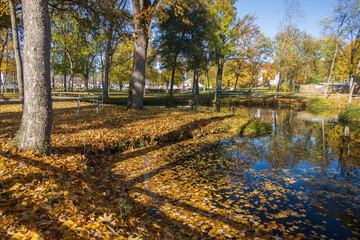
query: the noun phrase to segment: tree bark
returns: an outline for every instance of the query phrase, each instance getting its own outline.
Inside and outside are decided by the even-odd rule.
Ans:
[[[170,89],[169,93],[171,98],[173,98],[173,91],[174,81],[176,69],[176,65],[177,53],[174,60],[174,62],[172,70],[172,74],[170,84]]]
[[[2,63],[5,50],[5,48],[8,42],[9,32],[7,31],[5,39],[5,42],[3,44],[0,57],[0,67]],[[3,75],[4,83],[5,81],[5,74],[2,75],[1,72],[0,70],[0,86],[1,94],[2,94],[2,86],[3,84],[1,75],[2,77]],[[8,60],[7,58],[6,67],[7,69]]]
[[[350,82],[350,87],[349,98],[348,103],[351,104],[352,100],[353,93],[355,85],[355,82],[358,82],[359,71],[360,67],[360,58],[359,60],[356,71],[355,78],[356,79],[352,78],[351,84]]]
[[[107,40],[107,44],[105,58],[105,77],[103,85],[103,96],[106,98],[110,97],[109,96],[109,88],[108,90],[109,84],[109,79],[110,63],[112,44],[112,27],[110,30],[111,32],[109,37]]]
[[[199,89],[198,74],[198,70],[197,67],[194,71],[194,87],[195,91],[194,89],[195,96],[198,95],[199,95]]]
[[[5,84],[7,84],[8,69],[9,61],[9,50],[8,53],[6,60],[5,71],[4,78],[4,82],[1,89],[1,93],[4,93],[5,89]]]
[[[239,74],[238,76],[237,74],[234,88],[234,92],[236,92],[238,80],[239,78]]]
[[[19,100],[22,101],[24,100],[24,86],[23,73],[21,56],[20,49],[18,33],[17,23],[14,0],[8,0],[11,19],[12,31],[12,36],[14,48],[16,67],[16,73],[19,91]]]
[[[327,83],[324,94],[324,97],[327,98],[329,85],[330,83],[331,78],[335,63],[338,51],[339,46],[337,42],[336,45],[336,46],[334,54],[331,65],[329,74],[328,76]]]
[[[281,76],[282,78],[281,74],[282,76],[281,67],[280,65],[279,78],[279,79],[277,83],[276,89],[276,93],[274,97],[274,99],[276,99],[278,95],[279,90],[281,83]]]
[[[89,80],[89,76],[88,76],[84,78],[85,86],[85,92],[88,92]]]
[[[149,1],[132,0],[132,4],[134,19],[134,25],[135,29],[134,38],[134,44],[133,65],[132,82],[130,92],[131,90],[131,100],[129,95],[130,104],[132,109],[143,109],[143,100],[145,79],[146,61],[148,42],[148,38],[147,34],[148,28],[145,23],[145,16],[140,16],[149,6]]]
[[[53,73],[52,78],[52,82],[54,92],[56,90],[55,87],[55,76]]]
[[[66,82],[67,74],[68,73],[64,72],[63,79],[63,87],[64,91],[67,91],[67,83]]]
[[[69,91],[73,91],[73,82],[74,74],[75,64],[76,64],[73,60],[69,52],[68,51],[66,52],[69,60],[70,66],[70,71],[69,86]]]
[[[27,0],[22,2],[23,6],[24,36],[24,69],[26,73],[24,81],[24,107],[21,125],[17,135],[12,142],[12,144],[24,150],[32,149],[41,152],[50,153],[51,148],[50,144],[52,121],[52,108],[50,70],[50,44],[51,36],[50,21],[48,9],[48,0]]]
[[[221,93],[222,89],[222,83],[223,69],[225,61],[226,60],[222,57],[221,56],[220,61],[218,64],[217,79],[217,84],[216,89],[217,87],[217,93]]]

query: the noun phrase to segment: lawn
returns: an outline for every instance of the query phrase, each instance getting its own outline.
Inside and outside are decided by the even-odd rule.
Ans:
[[[175,109],[167,109],[153,108],[142,111],[125,110],[123,107],[106,105],[97,114],[95,108],[83,102],[79,117],[76,116],[76,102],[56,102],[54,106],[54,121],[52,133],[52,154],[48,156],[30,151],[22,151],[8,145],[20,126],[21,110],[20,105],[4,105],[0,107],[0,137],[0,236],[13,239],[37,239],[38,237],[48,239],[81,239],[94,238],[105,239],[137,237],[158,238],[181,236],[204,236],[203,232],[179,221],[164,213],[163,217],[153,218],[149,212],[149,205],[142,204],[134,194],[133,189],[140,182],[144,181],[144,176],[158,172],[176,160],[176,155],[196,155],[200,147],[213,142],[228,135],[236,135],[254,120],[242,116],[219,113],[205,113]],[[160,157],[148,161],[140,156],[151,153]],[[169,150],[165,153],[161,153],[165,149]]]

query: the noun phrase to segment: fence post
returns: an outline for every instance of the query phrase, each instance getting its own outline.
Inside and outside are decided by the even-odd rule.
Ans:
[[[79,117],[79,110],[80,102],[80,98],[78,98],[77,105],[77,117]]]
[[[99,101],[99,99],[97,99],[97,107],[96,110],[98,114]]]
[[[358,95],[356,95],[356,101],[358,101]]]
[[[101,101],[102,107],[103,110],[103,93],[102,95]]]

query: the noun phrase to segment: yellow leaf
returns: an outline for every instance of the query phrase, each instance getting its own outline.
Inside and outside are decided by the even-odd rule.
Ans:
[[[36,233],[35,232],[31,239],[32,240],[36,240],[40,239],[40,236]]]
[[[65,222],[60,226],[63,228],[71,228],[74,224],[75,223],[71,220],[69,220]]]
[[[18,189],[21,185],[20,183],[17,183],[8,190],[13,191],[14,191]]]
[[[23,238],[23,234],[19,233],[17,233],[11,237],[10,240],[19,240]]]

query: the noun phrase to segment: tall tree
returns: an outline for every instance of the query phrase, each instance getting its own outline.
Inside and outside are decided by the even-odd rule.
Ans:
[[[280,30],[276,36],[274,54],[275,52],[275,62],[278,67],[279,71],[279,79],[276,88],[276,93],[274,98],[277,98],[282,79],[287,67],[291,66],[295,60],[292,59],[296,58],[298,49],[298,42],[300,31],[298,25],[302,18],[303,11],[300,6],[299,2],[295,0],[287,1],[286,0],[285,11],[283,18],[280,24]]]
[[[159,0],[154,0],[152,3],[151,0],[132,0],[132,5],[134,20],[134,28],[135,32],[133,33],[134,43],[133,65],[132,80],[130,84],[129,91],[129,96],[128,107],[135,109],[143,109],[143,100],[145,81],[146,64],[147,50],[148,48],[150,24],[154,13],[154,8],[159,2]]]
[[[16,65],[16,73],[18,85],[19,93],[19,97],[20,101],[23,101],[24,97],[24,90],[23,71],[21,55],[20,50],[20,46],[18,34],[18,25],[16,16],[15,5],[15,0],[8,0],[9,7],[11,19],[12,31],[12,37],[14,49]]]
[[[266,59],[270,54],[271,50],[270,45],[270,40],[262,34],[259,27],[255,22],[256,18],[252,15],[247,15],[242,19],[240,19],[239,24],[239,30],[237,38],[236,50],[237,56],[237,60],[234,62],[238,65],[235,71],[237,79],[243,69],[242,68],[246,65],[242,62],[246,61],[247,62],[246,66],[250,67],[251,78],[250,85],[250,89],[253,87],[255,78],[258,74],[260,70],[260,66]],[[236,90],[236,82],[234,88]],[[237,75],[236,71],[240,72]]]
[[[239,21],[237,21],[235,4],[236,0],[215,0],[210,10],[210,17],[212,21],[211,28],[212,30],[209,38],[209,42],[210,48],[212,52],[212,57],[214,61],[217,66],[217,80],[216,86],[217,92],[221,92],[222,85],[223,71],[225,62],[231,58],[234,54],[236,39],[238,32],[239,25]]]
[[[359,5],[358,0],[338,0],[337,5],[334,9],[332,18],[323,19],[322,24],[324,25],[325,31],[329,33],[333,38],[335,42],[335,49],[328,75],[326,88],[325,89],[324,96],[327,97],[329,85],[331,80],[337,57],[339,52],[340,44],[349,33],[348,27],[352,17],[352,8],[354,7],[358,8],[356,10],[358,13]]]
[[[206,62],[205,57],[206,59],[204,48],[207,17],[206,10],[201,1],[197,0],[187,1],[188,2],[178,1],[174,1],[173,4],[165,8],[159,20],[157,37],[155,41],[157,45],[157,53],[161,58],[163,64],[162,67],[171,70],[170,89],[169,93],[171,98],[173,95],[173,88],[176,71],[178,67],[178,62],[179,58],[187,58],[189,67],[195,72],[194,76],[197,76],[198,70],[202,63]]]
[[[5,55],[5,51],[8,44],[9,32],[6,28],[4,32],[4,30],[1,30],[0,35],[0,54],[1,52],[0,59],[0,90],[3,83],[2,80],[6,76],[2,75],[1,69],[2,70],[1,66]],[[0,96],[1,97],[3,97],[1,93]]]
[[[24,38],[24,71],[26,72],[24,80],[24,110],[21,125],[17,135],[13,141],[12,144],[24,150],[31,149],[41,152],[50,153],[51,148],[50,144],[52,121],[52,106],[51,95],[50,72],[50,41],[51,37],[50,20],[48,10],[48,0],[25,0],[23,4]]]
[[[101,32],[105,41],[105,46],[104,73],[103,96],[108,98],[109,94],[108,90],[109,88],[109,76],[112,62],[112,58],[117,47],[124,38],[128,36],[126,29],[125,29],[127,24],[130,20],[130,15],[126,9],[125,11],[126,4],[126,0],[106,0],[100,5],[102,16],[100,16],[101,28]]]

